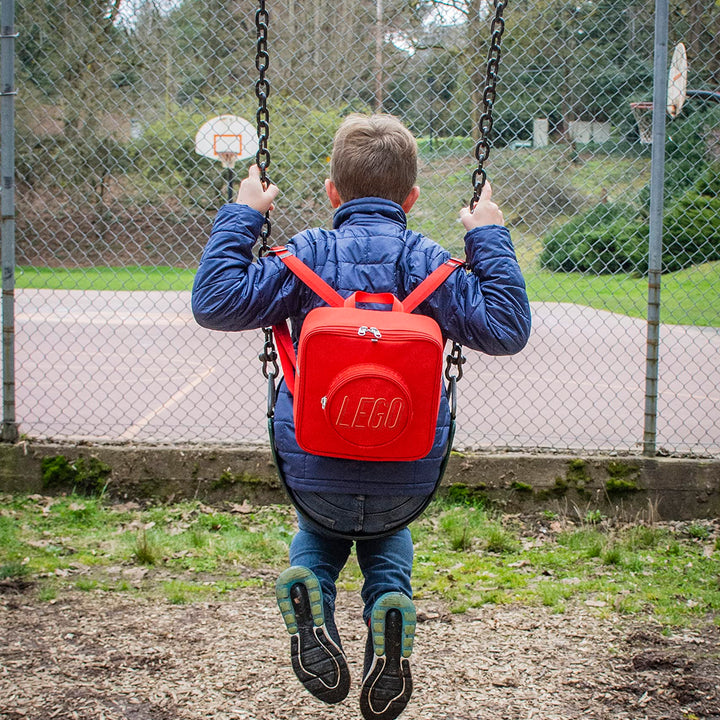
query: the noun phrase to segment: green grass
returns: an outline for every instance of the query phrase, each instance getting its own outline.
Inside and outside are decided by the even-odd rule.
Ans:
[[[420,605],[426,599],[444,601],[455,613],[490,603],[549,608],[554,613],[569,613],[573,606],[584,605],[603,615],[638,616],[672,627],[720,617],[720,538],[716,525],[698,520],[684,523],[616,525],[606,518],[590,524],[550,513],[524,518],[488,512],[479,504],[438,499],[412,528],[415,545],[414,589]],[[266,587],[287,563],[288,548],[295,529],[295,513],[287,506],[253,507],[250,512],[232,513],[232,506],[208,507],[196,501],[141,507],[136,504],[113,505],[95,497],[0,496],[0,581],[28,585],[38,602],[53,600],[68,591],[129,593],[175,604],[222,600],[245,586]],[[363,581],[354,555],[340,578],[339,586],[357,593]]]
[[[154,267],[139,266],[76,268],[54,268],[21,266],[16,269],[16,288],[32,289],[130,291],[191,291],[195,271],[162,266]]]
[[[637,524],[614,528],[606,521],[594,525],[576,524],[563,518],[564,530],[554,533],[529,533],[529,527],[518,520],[490,514],[476,507],[446,505],[440,502],[414,528],[416,543],[415,587],[418,599],[440,595],[456,612],[490,603],[503,604],[543,605],[558,613],[566,612],[571,603],[587,604],[603,614],[644,615],[669,625],[684,625],[701,616],[716,617],[720,604],[720,543],[711,537],[710,525],[700,522],[686,523],[683,527]],[[558,519],[540,515],[538,519],[545,523],[557,523]],[[500,536],[503,542],[492,542]]]
[[[647,279],[624,275],[595,276],[578,273],[553,273],[532,268],[524,272],[531,301],[574,303],[643,319],[647,311]],[[194,271],[169,268],[132,267],[71,269],[67,268],[25,268],[18,268],[16,283],[17,288],[33,288],[122,291],[150,291],[191,290]],[[707,326],[720,327],[720,261],[691,268],[663,276],[661,288],[661,322],[669,324]]]
[[[434,160],[438,158],[445,158],[450,156],[471,157],[475,144],[471,137],[463,136],[450,136],[448,137],[421,137],[417,139],[418,147],[418,152],[421,159],[428,160]]]
[[[638,318],[646,318],[648,283],[646,278],[627,275],[609,275],[597,276],[578,273],[555,273],[530,269],[525,274],[530,301],[559,302],[574,303]],[[720,262],[714,262],[663,275],[661,281],[661,323],[672,324],[720,327]]]

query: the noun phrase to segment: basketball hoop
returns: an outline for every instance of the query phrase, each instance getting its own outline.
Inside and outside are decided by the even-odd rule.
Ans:
[[[643,144],[652,144],[652,126],[653,106],[653,102],[632,102],[630,106],[637,123],[640,139]]]
[[[680,113],[687,97],[687,81],[688,69],[686,49],[683,43],[678,43],[674,50],[669,69],[666,104],[666,111],[671,120],[676,118]],[[643,144],[652,144],[652,130],[653,102],[630,102],[630,106],[637,123],[640,139]]]
[[[686,49],[683,43],[679,43],[674,49],[668,77],[667,102],[667,112],[672,119],[676,118],[680,113],[687,97],[687,87],[688,67]]]
[[[238,154],[233,152],[218,152],[217,156],[221,163],[223,167],[229,169],[233,169],[238,159]]]
[[[233,184],[235,179],[233,169],[238,160],[252,157],[258,152],[258,137],[250,122],[238,116],[230,115],[221,115],[206,121],[198,130],[195,137],[195,151],[199,154],[212,160],[219,161],[226,172],[227,188],[227,202],[233,202]]]

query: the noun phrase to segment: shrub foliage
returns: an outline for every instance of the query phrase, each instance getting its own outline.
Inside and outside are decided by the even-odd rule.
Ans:
[[[662,267],[663,272],[673,272],[693,265],[720,259],[720,160],[711,153],[710,129],[720,124],[720,109],[701,114],[696,112],[673,125],[667,144],[665,213],[664,217]],[[601,204],[574,218],[545,236],[540,261],[544,268],[555,271],[599,274],[610,273],[646,273],[648,266],[647,250],[649,229],[648,220],[649,188],[644,189],[639,206],[620,203]]]

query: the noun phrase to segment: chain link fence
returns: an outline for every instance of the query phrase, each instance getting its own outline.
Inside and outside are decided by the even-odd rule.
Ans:
[[[15,5],[15,39],[3,23],[3,43],[12,43],[15,66],[15,206],[13,215],[3,210],[4,232],[14,222],[14,248],[3,238],[5,296],[12,295],[12,251],[15,265],[14,317],[5,312],[5,340],[14,333],[14,357],[6,360],[6,415],[27,437],[102,441],[265,443],[265,383],[257,356],[263,349],[263,333],[217,334],[195,326],[189,308],[191,281],[217,209],[250,160],[241,160],[233,171],[195,152],[195,134],[208,119],[226,114],[257,122],[256,7],[248,0],[63,0]],[[720,453],[720,135],[720,9],[716,3],[671,2],[669,50],[682,41],[688,50],[688,98],[678,118],[667,121],[663,196],[664,210],[657,391],[656,432],[647,440],[648,253],[652,145],[642,141],[630,103],[653,100],[654,4],[645,0],[528,0],[507,6],[494,117],[493,146],[485,169],[511,231],[533,304],[534,326],[530,344],[518,357],[492,358],[469,352],[460,389],[458,448],[669,453],[706,456]],[[458,211],[470,201],[493,10],[486,0],[268,0],[269,174],[282,190],[272,217],[272,243],[282,243],[303,228],[333,221],[323,190],[333,133],[347,112],[381,110],[400,116],[419,138],[421,196],[408,222],[458,255],[464,253]],[[14,399],[7,380],[15,367]],[[4,134],[3,155],[13,152]]]

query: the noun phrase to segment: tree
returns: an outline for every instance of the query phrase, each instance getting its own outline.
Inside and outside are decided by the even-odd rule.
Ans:
[[[110,116],[122,114],[122,104],[127,87],[139,77],[139,67],[126,31],[117,25],[122,0],[65,0],[59,3],[43,0],[37,3],[19,2],[17,16],[18,27],[27,29],[18,38],[19,74],[26,80],[29,91],[18,104],[19,132],[18,152],[19,162],[29,177],[70,185],[89,183],[101,201],[109,168],[121,166],[108,160],[118,154],[108,152],[117,123],[108,121]],[[60,134],[42,128],[35,137],[33,129],[44,113],[59,119]],[[39,103],[43,104],[41,114],[37,109]]]

